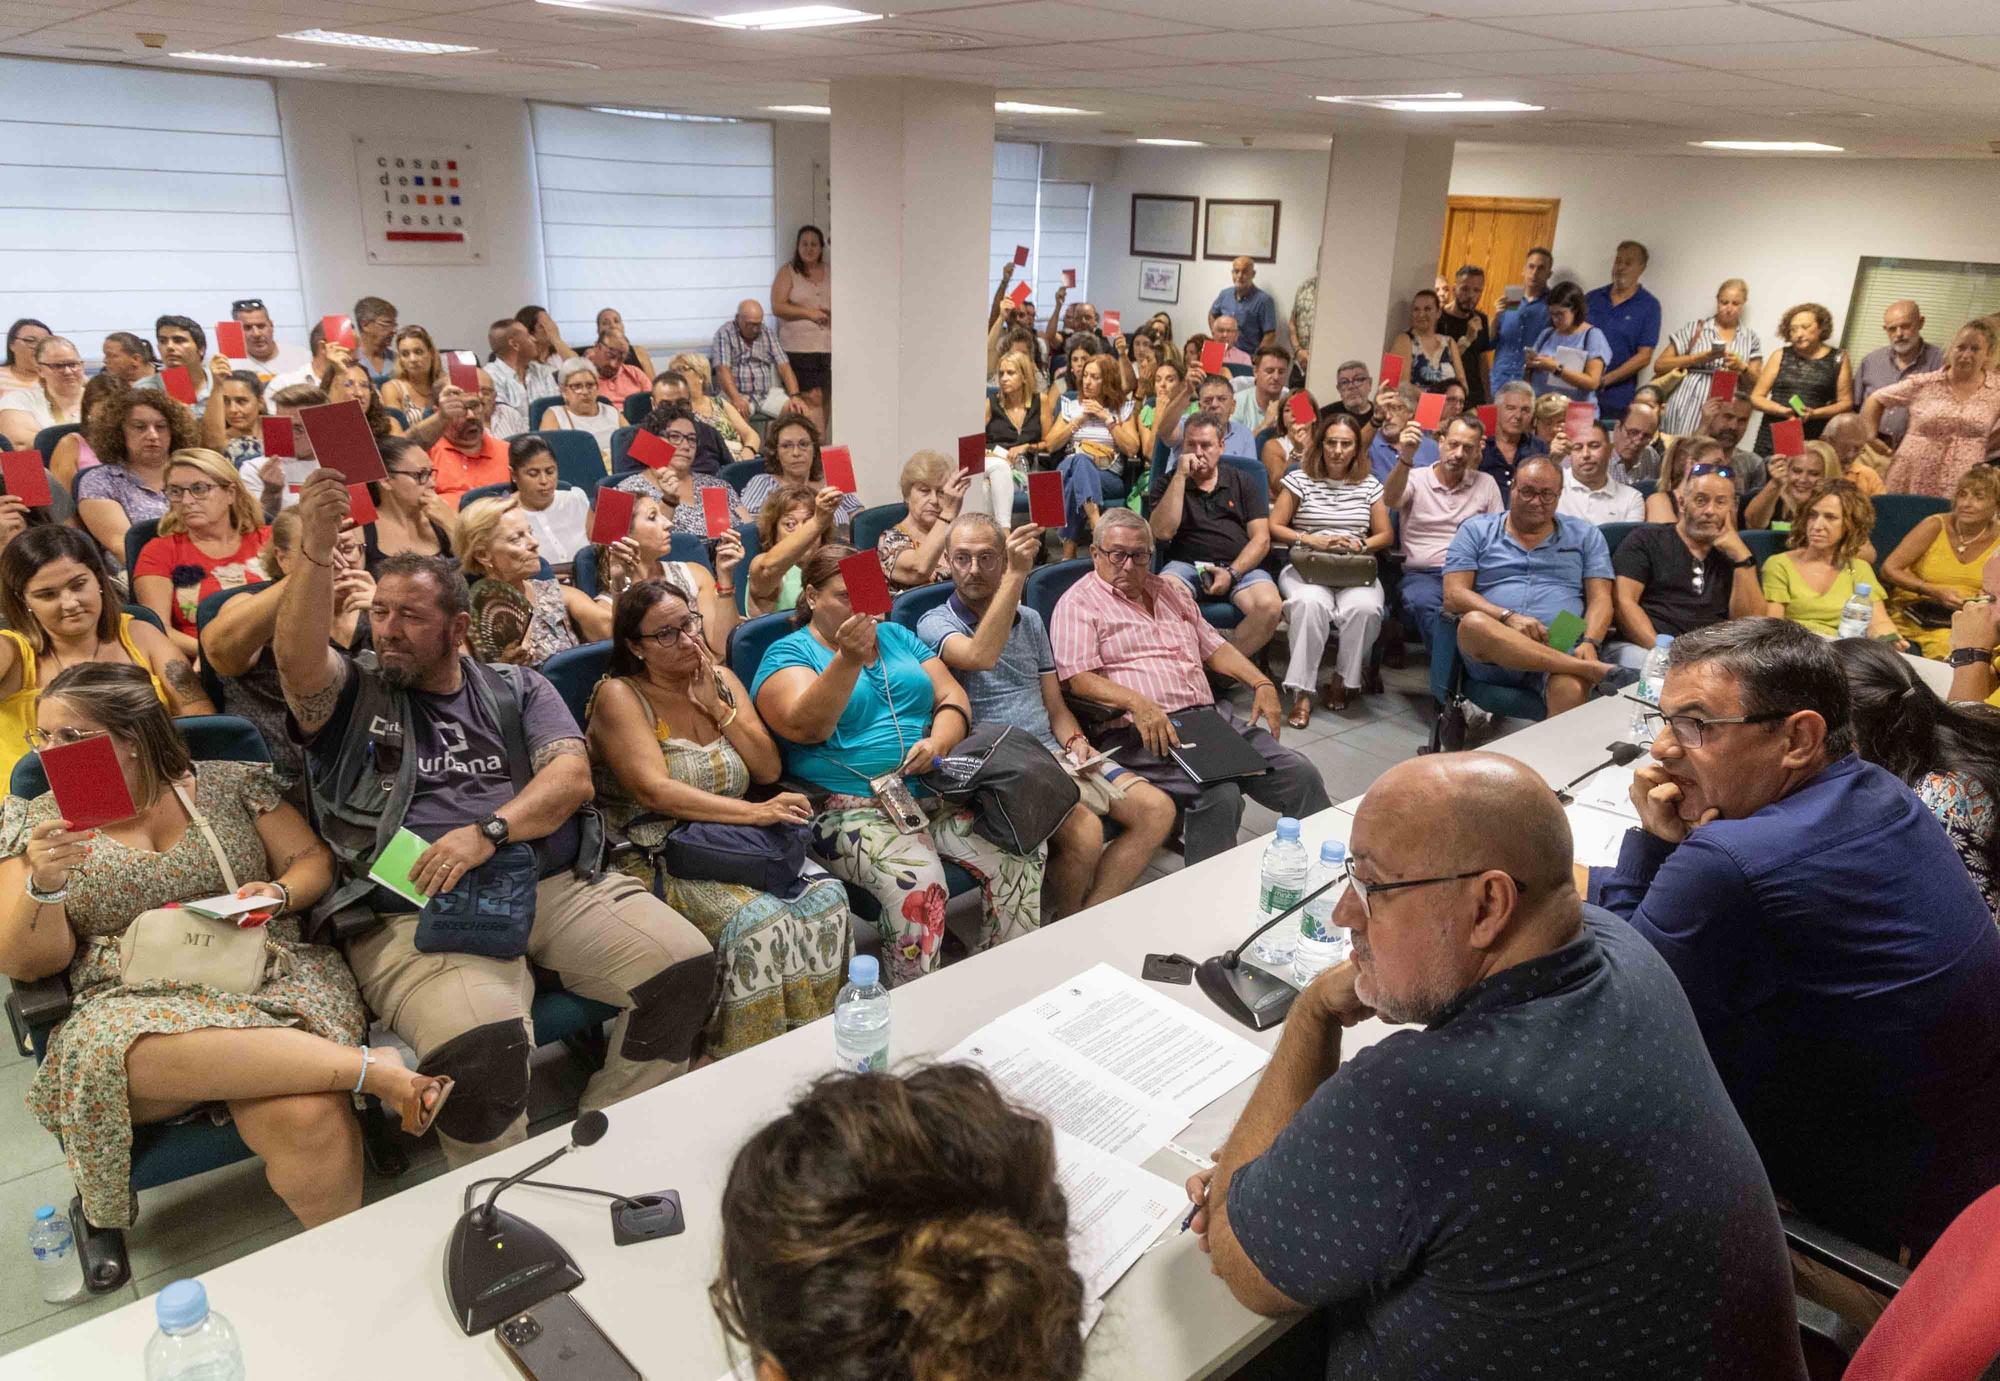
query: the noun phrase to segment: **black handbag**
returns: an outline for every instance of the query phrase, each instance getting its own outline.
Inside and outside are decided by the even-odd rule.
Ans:
[[[974,728],[950,753],[940,756],[920,779],[946,802],[970,806],[974,813],[972,828],[977,835],[1013,854],[1031,854],[1047,840],[1082,799],[1075,783],[1042,742],[1015,726],[988,724]]]
[[[795,900],[809,881],[804,875],[812,831],[808,825],[791,823],[760,825],[694,821],[681,824],[648,850],[654,866],[656,895],[663,883],[662,872],[683,879],[738,884],[771,894],[783,900]]]

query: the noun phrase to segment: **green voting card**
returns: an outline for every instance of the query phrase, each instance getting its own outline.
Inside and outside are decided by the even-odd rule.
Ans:
[[[410,872],[416,861],[429,847],[429,843],[406,828],[398,830],[370,868],[369,877],[390,890],[420,906],[426,905],[430,899],[410,881]]]
[[[1579,616],[1565,609],[1558,614],[1548,626],[1548,641],[1550,646],[1560,652],[1569,653],[1582,637],[1585,631],[1585,623]]]

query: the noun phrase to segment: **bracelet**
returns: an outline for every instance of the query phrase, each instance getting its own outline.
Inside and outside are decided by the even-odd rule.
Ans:
[[[57,891],[45,893],[37,887],[30,872],[25,889],[30,899],[42,905],[59,905],[65,902],[70,889],[67,877]]]
[[[931,724],[934,728],[939,717],[947,711],[959,714],[969,734],[971,726],[969,715],[960,706],[947,702],[938,706],[934,711],[931,720]]]
[[[732,703],[726,716],[717,722],[719,729],[726,729],[737,719],[739,712],[739,707]]]
[[[736,588],[733,584],[725,585],[718,583],[715,588],[718,595],[727,596],[732,596],[736,593]]]
[[[294,910],[292,895],[288,886],[280,880],[272,879],[271,884],[279,889],[282,895],[282,904],[279,910],[283,913],[288,913]]]
[[[311,563],[327,569],[332,569],[332,562],[328,560],[321,560],[315,557],[301,545],[299,549],[301,555]]]

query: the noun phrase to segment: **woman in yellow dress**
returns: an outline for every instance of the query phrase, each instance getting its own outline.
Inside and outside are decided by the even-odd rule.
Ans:
[[[1924,518],[1883,561],[1881,574],[1892,590],[1888,611],[1897,629],[1925,656],[1943,659],[1950,647],[1949,612],[1982,593],[1982,570],[2000,547],[2000,471],[1981,465],[1966,472],[1953,488],[1950,511]]]

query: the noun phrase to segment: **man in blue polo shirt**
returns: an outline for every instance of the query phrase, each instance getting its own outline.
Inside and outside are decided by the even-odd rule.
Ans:
[[[1855,754],[1848,683],[1827,641],[1790,621],[1757,617],[1723,622],[1677,638],[1671,650],[1652,762],[1637,771],[1632,794],[1642,827],[1627,831],[1615,870],[1596,870],[1593,889],[1663,955],[1681,980],[1714,1062],[1761,1155],[1775,1190],[1813,1219],[1880,1252],[1927,1248],[1959,1212],[2000,1178],[2000,932],[1941,824],[1901,780]]]
[[[1620,420],[1638,388],[1639,376],[1650,363],[1660,337],[1662,315],[1659,300],[1638,284],[1650,258],[1645,245],[1630,239],[1619,243],[1613,261],[1611,282],[1586,294],[1587,321],[1601,330],[1610,346],[1611,359],[1601,378],[1597,393],[1599,415],[1608,421]]]
[[[1489,387],[1497,391],[1502,384],[1525,378],[1525,355],[1550,323],[1546,297],[1553,264],[1552,252],[1545,247],[1534,247],[1526,255],[1522,284],[1508,286],[1519,290],[1511,296],[1504,290],[1499,312],[1494,322],[1494,346],[1489,377]]]
[[[1231,286],[1220,292],[1209,309],[1211,331],[1217,318],[1225,315],[1233,318],[1240,330],[1236,344],[1248,354],[1266,343],[1277,344],[1278,313],[1275,301],[1268,293],[1254,284],[1255,264],[1249,257],[1239,257],[1231,262]]]
[[[1565,481],[1561,470],[1549,457],[1536,457],[1518,465],[1508,511],[1469,517],[1453,538],[1443,565],[1444,609],[1460,618],[1457,635],[1468,678],[1532,691],[1542,697],[1550,716],[1578,706],[1607,678],[1619,683],[1632,674],[1603,661],[1599,653],[1612,619],[1614,574],[1606,543],[1595,525],[1557,513]],[[1566,651],[1551,645],[1551,627],[1563,612],[1582,617],[1583,635]]]

